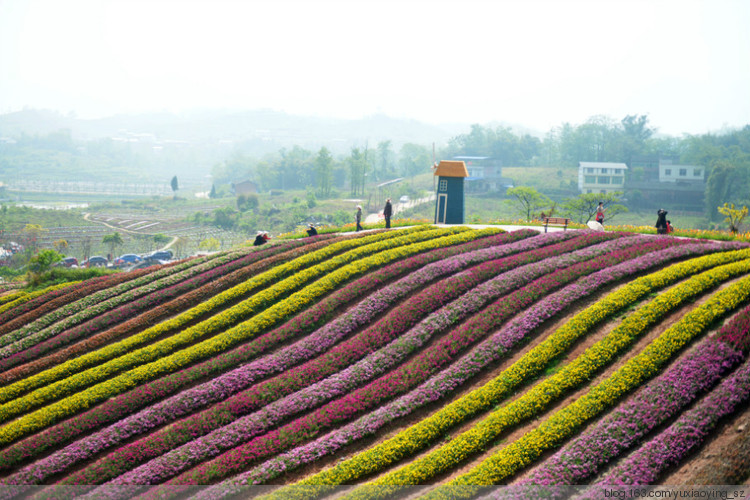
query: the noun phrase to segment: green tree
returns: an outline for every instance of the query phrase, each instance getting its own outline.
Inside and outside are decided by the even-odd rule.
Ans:
[[[218,251],[221,245],[219,240],[213,237],[211,237],[201,241],[199,244],[199,249],[203,251]]]
[[[41,273],[47,271],[53,264],[62,260],[63,256],[55,250],[49,249],[42,249],[29,260],[29,271],[36,273]]]
[[[114,258],[117,249],[123,245],[124,243],[123,239],[119,232],[114,232],[114,233],[106,235],[102,238],[102,243],[108,246],[109,254]]]
[[[713,209],[722,203],[726,203],[726,200],[735,200],[738,193],[737,188],[742,184],[739,173],[735,165],[725,160],[718,160],[713,163],[706,183],[705,194],[705,201],[707,209],[707,214],[710,220],[718,220],[720,211]]]
[[[171,180],[170,185],[173,192],[173,195],[176,200],[176,192],[177,192],[179,188],[177,176],[175,174]]]
[[[53,248],[58,252],[62,254],[63,254],[68,251],[69,246],[68,242],[64,239],[60,239],[53,242]]]
[[[42,235],[48,230],[44,228],[39,224],[26,224],[22,231],[26,251],[31,252],[31,254],[35,253],[40,241]]]
[[[210,191],[209,196],[210,199],[214,199],[217,198],[217,194],[215,184],[212,184],[212,187]]]
[[[617,214],[627,212],[629,209],[620,203],[622,194],[621,192],[615,192],[613,193],[588,193],[582,194],[575,198],[566,199],[562,205],[562,212],[568,217],[574,221],[583,224],[595,218],[597,207],[599,202],[603,202],[605,212],[604,221],[611,221]]]
[[[333,164],[334,162],[330,152],[326,147],[321,147],[314,161],[316,177],[316,184],[320,195],[324,198],[330,197],[332,189],[333,169]]]
[[[718,212],[726,216],[725,221],[729,226],[730,232],[736,234],[739,230],[740,225],[747,216],[748,214],[748,207],[744,205],[741,209],[737,209],[733,203],[724,203],[724,205],[717,208]]]
[[[532,213],[536,214],[543,208],[551,205],[552,201],[545,195],[540,193],[534,188],[523,186],[509,188],[505,193],[509,198],[506,202],[515,208],[518,213],[526,218],[527,221],[532,220]]]
[[[351,148],[351,152],[348,161],[350,172],[351,195],[353,196],[364,195],[364,187],[368,169],[367,151],[366,147],[363,152],[359,147]]]

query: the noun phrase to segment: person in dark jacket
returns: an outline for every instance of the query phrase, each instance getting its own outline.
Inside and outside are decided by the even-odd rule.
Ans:
[[[309,236],[313,236],[318,235],[318,233],[316,229],[312,223],[311,223],[306,231],[308,235]]]
[[[655,226],[657,230],[657,234],[667,234],[668,229],[666,216],[668,212],[660,208],[657,212],[657,220]]]
[[[387,198],[383,212],[383,213],[385,220],[385,227],[390,229],[391,225],[392,207],[391,200],[390,198]]]
[[[254,241],[253,245],[256,246],[260,246],[266,243],[270,237],[269,236],[267,232],[263,231],[259,231]]]
[[[356,226],[356,231],[360,231],[364,228],[361,226],[362,212],[362,207],[359,205],[357,205],[357,210],[355,214]]]

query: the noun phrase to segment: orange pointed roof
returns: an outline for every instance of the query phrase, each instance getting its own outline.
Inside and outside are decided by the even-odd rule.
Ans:
[[[435,170],[433,175],[447,177],[468,177],[468,171],[464,162],[465,161],[440,161]]]

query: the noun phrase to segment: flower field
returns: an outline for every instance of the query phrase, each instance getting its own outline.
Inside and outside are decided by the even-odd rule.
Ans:
[[[621,232],[502,230],[425,226],[277,241],[259,248],[243,248],[130,273],[121,273],[28,294],[19,291],[0,298],[0,498],[278,498],[395,498],[405,493],[424,498],[515,498],[527,488],[544,487],[548,497],[567,498],[573,484],[577,498],[600,498],[605,485],[655,485],[684,467],[718,436],[747,449],[747,430],[734,431],[732,425],[750,414],[750,244]],[[727,467],[697,468],[685,484],[739,484],[750,482],[750,463],[735,451],[726,453]]]

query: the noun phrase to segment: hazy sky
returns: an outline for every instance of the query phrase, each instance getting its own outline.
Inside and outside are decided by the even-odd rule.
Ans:
[[[522,124],[544,132],[565,122],[577,125],[598,114],[620,121],[627,114],[648,114],[651,125],[667,135],[696,134],[750,124],[750,1],[746,0],[269,0],[147,0],[0,0],[0,114],[28,107],[52,109],[85,117],[156,110],[180,111],[198,108],[274,109],[299,114],[353,118],[379,113],[434,123],[450,122],[481,123],[500,121]]]

